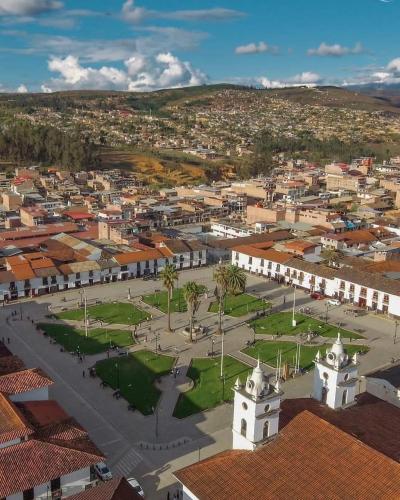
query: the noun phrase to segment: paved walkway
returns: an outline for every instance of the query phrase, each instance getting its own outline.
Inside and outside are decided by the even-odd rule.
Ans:
[[[215,339],[214,350],[217,355],[221,352],[221,336],[206,336],[189,345],[182,332],[188,321],[188,314],[172,314],[172,323],[176,331],[171,334],[166,333],[166,318],[164,314],[153,315],[152,332],[145,343],[145,335],[140,335],[139,344],[131,347],[132,351],[145,348],[154,349],[156,344],[154,332],[159,334],[163,353],[176,356],[181,372],[176,380],[172,376],[164,377],[162,383],[168,386],[159,403],[157,414],[145,417],[138,412],[128,412],[126,401],[113,399],[111,389],[101,389],[98,379],[82,378],[82,369],[87,368],[105,355],[88,356],[82,365],[71,355],[60,352],[59,346],[50,343],[49,339],[37,333],[30,321],[11,321],[9,326],[5,320],[12,310],[19,310],[19,306],[12,305],[0,309],[0,320],[3,324],[3,335],[11,338],[10,348],[31,367],[40,366],[56,381],[50,392],[89,432],[93,440],[106,454],[109,464],[116,473],[136,476],[142,482],[148,497],[154,499],[165,499],[167,490],[175,481],[171,473],[176,469],[231,447],[232,405],[226,404],[205,412],[180,420],[171,417],[175,401],[179,397],[181,385],[186,383],[186,372],[192,357],[206,356],[211,347],[211,338]],[[360,373],[366,373],[390,362],[392,357],[400,358],[400,342],[393,344],[394,322],[372,315],[356,318],[344,317],[342,306],[329,311],[330,319],[335,322],[346,321],[345,328],[365,330],[366,342],[372,347],[369,353],[361,358]],[[139,280],[85,288],[89,300],[127,300],[127,289],[131,287],[132,295],[150,293],[161,286],[159,282]],[[253,333],[241,318],[231,318],[224,315],[225,335],[225,353],[240,357],[244,356],[240,351],[248,341],[253,340]],[[254,276],[248,276],[249,291],[267,298],[276,307],[282,307],[282,297],[286,296],[285,308],[290,312],[293,290]],[[62,293],[25,302],[22,307],[24,317],[29,316],[37,321],[44,321],[50,304],[54,307],[65,306]],[[285,397],[299,397],[309,395],[312,388],[312,372],[283,384]],[[180,286],[186,281],[194,279],[212,289],[212,269],[200,269],[180,273]],[[209,311],[205,300],[198,314],[198,321],[212,332],[216,331],[219,317]],[[308,306],[313,308],[317,316],[326,314],[323,301],[312,301],[308,295],[299,292],[296,297],[297,307]],[[71,291],[66,294],[72,309],[79,298],[79,293]],[[252,367],[257,361],[247,357],[241,359]],[[144,443],[154,445],[156,449],[144,449]],[[161,450],[158,446],[167,444],[172,446]],[[273,374],[273,369],[266,367],[268,372]],[[279,340],[290,340],[287,336]]]

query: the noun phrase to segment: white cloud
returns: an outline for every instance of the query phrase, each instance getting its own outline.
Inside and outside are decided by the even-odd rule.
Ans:
[[[56,0],[0,0],[0,15],[17,16],[32,16],[41,14],[60,9],[63,7],[63,2]]]
[[[356,54],[360,54],[366,51],[365,50],[362,44],[358,42],[352,47],[346,47],[339,44],[335,44],[329,45],[324,42],[322,42],[318,48],[312,48],[307,51],[308,56],[333,57],[342,57],[347,55]]]
[[[343,86],[354,85],[369,85],[373,84],[378,85],[383,85],[400,84],[400,57],[391,60],[385,67],[373,67],[361,68],[354,77],[349,78],[343,82]]]
[[[44,93],[51,93],[54,91],[51,88],[44,84],[42,85],[41,86],[41,91]]]
[[[236,10],[224,8],[216,8],[192,10],[179,10],[170,12],[147,9],[135,5],[135,0],[128,0],[123,4],[122,11],[122,16],[124,20],[137,24],[150,19],[163,19],[183,21],[201,22],[222,21],[243,17],[244,13]]]
[[[317,73],[307,71],[295,75],[291,77],[277,80],[271,79],[266,76],[251,78],[236,78],[228,80],[233,83],[246,85],[265,88],[268,89],[274,89],[290,87],[301,87],[299,86],[315,87],[316,85],[323,84],[323,78]]]
[[[160,53],[155,56],[146,56],[142,54],[136,54],[124,62],[125,69],[121,69],[111,66],[104,66],[97,68],[82,65],[76,56],[70,55],[64,58],[54,57],[48,63],[49,70],[60,75],[42,86],[42,90],[47,89],[51,90],[76,89],[108,89],[138,91],[156,90],[162,88],[175,88],[194,85],[200,85],[207,82],[207,76],[199,70],[192,67],[191,63],[182,61],[170,53]]]
[[[254,54],[267,52],[275,54],[278,53],[278,48],[275,46],[271,46],[262,41],[258,43],[249,43],[249,44],[236,47],[235,52],[236,54],[241,55]]]
[[[26,85],[22,84],[17,88],[17,92],[20,93],[28,93],[28,87],[27,89]]]

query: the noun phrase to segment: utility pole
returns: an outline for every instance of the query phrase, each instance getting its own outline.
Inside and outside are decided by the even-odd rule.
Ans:
[[[397,319],[395,322],[395,330],[393,339],[393,343],[396,344],[397,340],[397,330],[398,328],[399,322]]]
[[[295,328],[297,324],[295,317],[295,313],[296,295],[296,286],[294,286],[293,304],[292,319],[292,327]]]
[[[221,361],[220,374],[221,380],[223,377],[223,369],[224,351],[224,338],[225,332],[224,334],[224,330],[222,327],[221,338]]]
[[[88,337],[88,329],[87,312],[87,298],[85,292],[84,295],[84,313],[85,331],[85,337]]]

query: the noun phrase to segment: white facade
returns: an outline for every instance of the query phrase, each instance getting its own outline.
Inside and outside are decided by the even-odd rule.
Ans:
[[[279,425],[279,420],[280,404],[282,393],[279,388],[270,386],[258,362],[251,375],[248,376],[245,384],[241,384],[238,378],[234,388],[234,410],[232,431],[233,433],[233,449],[255,450],[260,445],[264,443],[278,433]]]
[[[36,389],[29,391],[11,395],[10,400],[14,402],[37,401],[45,401],[49,399],[49,391],[48,387],[41,387],[43,388]]]
[[[91,484],[94,481],[91,481],[90,467],[86,467],[86,468],[73,472],[60,478],[62,497],[64,498],[79,493],[84,490],[86,486]],[[43,484],[34,487],[34,496],[35,500],[47,500],[52,497],[51,490],[51,482]],[[23,491],[6,497],[9,500],[24,500]]]
[[[308,272],[301,269],[302,265],[302,261],[298,259],[297,268],[293,263],[293,259],[287,259],[285,263],[279,263],[273,260],[251,256],[247,254],[233,250],[232,253],[232,263],[247,271],[273,279],[308,290],[311,292],[320,292],[329,297],[337,298],[342,301],[352,303],[358,306],[400,317],[400,295],[380,290],[378,282],[374,288],[362,285],[356,282],[356,273],[353,281],[336,277],[323,273],[323,269],[315,265],[315,273]]]
[[[213,235],[223,238],[231,238],[244,237],[249,236],[255,232],[255,231],[248,228],[231,226],[231,225],[220,223],[212,223],[211,226],[211,231]]]
[[[319,351],[315,359],[314,382],[314,399],[324,403],[331,408],[335,410],[353,404],[355,400],[358,378],[358,364],[356,354],[351,360],[346,353],[339,333],[337,339],[331,348],[327,349],[326,356],[321,357]]]

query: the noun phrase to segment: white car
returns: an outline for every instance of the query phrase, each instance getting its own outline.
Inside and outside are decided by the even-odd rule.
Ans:
[[[100,462],[95,465],[95,470],[99,478],[103,481],[107,481],[112,479],[113,477],[111,472],[107,465],[104,462]]]
[[[337,299],[332,299],[328,300],[328,302],[330,305],[337,306],[341,305],[341,302]]]
[[[144,492],[138,481],[134,478],[128,478],[127,480],[130,485],[134,488],[137,494],[144,498]]]

